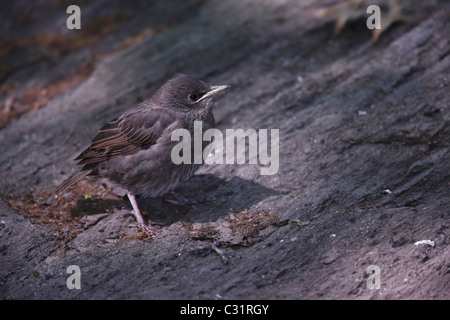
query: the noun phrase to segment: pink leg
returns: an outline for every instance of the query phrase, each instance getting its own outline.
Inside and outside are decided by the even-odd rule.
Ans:
[[[133,214],[135,217],[139,227],[147,234],[152,233],[154,234],[160,232],[162,231],[157,229],[151,227],[151,226],[146,225],[144,221],[139,208],[135,197],[132,193],[128,191],[127,195],[133,208]]]

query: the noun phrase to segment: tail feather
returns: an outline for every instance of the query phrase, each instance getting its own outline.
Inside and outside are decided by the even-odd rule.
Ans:
[[[76,173],[63,182],[56,190],[55,193],[57,193],[73,185],[84,178],[85,177],[92,172],[92,170],[89,170],[85,171],[81,171]]]

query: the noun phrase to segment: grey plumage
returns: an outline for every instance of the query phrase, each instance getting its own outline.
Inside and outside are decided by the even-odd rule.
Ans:
[[[142,195],[148,197],[157,197],[162,196],[170,192],[192,176],[198,168],[199,164],[183,164],[175,165],[171,158],[171,151],[178,141],[171,141],[172,132],[176,129],[188,129],[193,138],[194,121],[202,121],[202,128],[203,132],[215,125],[214,117],[212,111],[213,97],[217,92],[227,89],[228,86],[213,87],[191,76],[180,74],[166,82],[163,86],[158,89],[152,97],[129,110],[119,117],[110,121],[101,127],[98,134],[93,139],[91,145],[76,158],[78,165],[82,165],[81,171],[76,173],[64,182],[56,191],[60,191],[76,183],[88,175],[98,175],[107,178],[128,188],[128,195],[133,206],[135,216],[141,228],[148,232],[155,232],[149,227],[142,225],[143,221],[133,195]]]

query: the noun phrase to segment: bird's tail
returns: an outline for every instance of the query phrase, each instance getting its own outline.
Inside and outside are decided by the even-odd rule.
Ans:
[[[76,173],[67,179],[56,189],[55,194],[71,186],[81,180],[93,171],[91,170],[87,170],[85,171],[81,171]]]

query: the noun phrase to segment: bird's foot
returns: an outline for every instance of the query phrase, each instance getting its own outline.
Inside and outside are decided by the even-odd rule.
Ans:
[[[199,199],[200,200],[195,200],[189,199],[176,192],[173,191],[168,194],[174,198],[175,199],[165,198],[164,197],[164,201],[171,203],[175,205],[182,206],[191,206],[199,203],[203,203],[207,201],[205,198]]]
[[[161,229],[152,227],[151,225],[146,225],[143,223],[139,223],[139,228],[144,232],[147,234],[154,234],[161,233],[162,231]]]
[[[130,192],[128,190],[127,194],[133,208],[132,212],[135,217],[137,222],[140,229],[147,234],[156,234],[161,232],[163,230],[159,229],[156,229],[150,225],[146,225],[143,218],[139,208],[137,204],[135,196]]]

